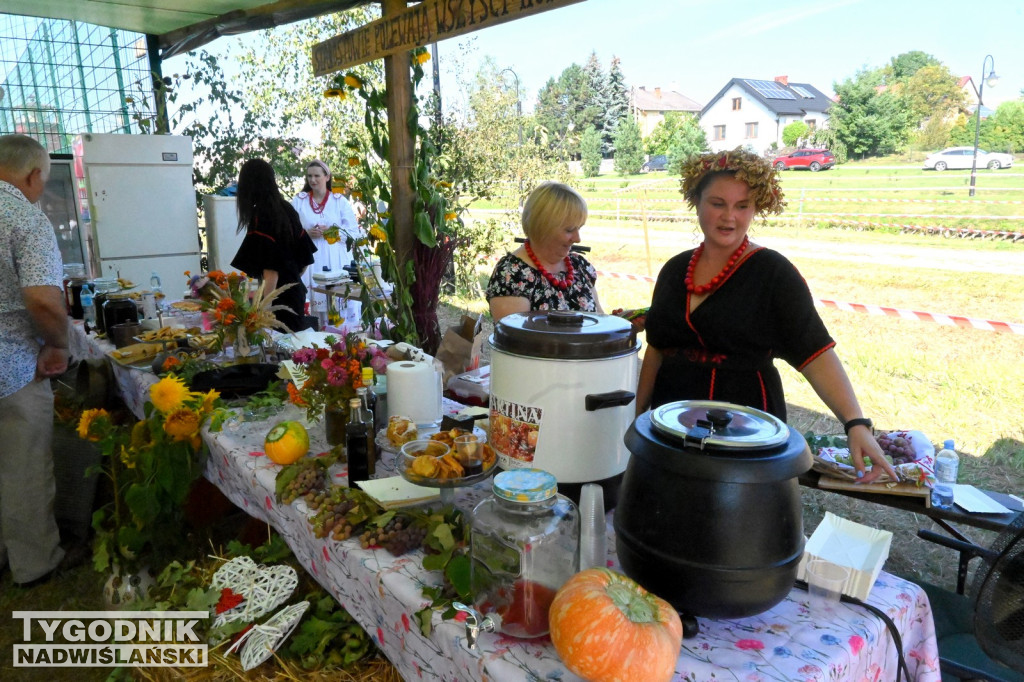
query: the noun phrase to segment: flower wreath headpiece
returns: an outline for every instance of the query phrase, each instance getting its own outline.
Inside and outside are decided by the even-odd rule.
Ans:
[[[769,214],[781,214],[786,204],[779,184],[778,173],[769,160],[741,148],[731,150],[690,156],[681,166],[682,179],[681,191],[691,207],[696,208],[699,199],[698,192],[704,179],[711,173],[728,172],[749,185],[758,215],[765,217]]]

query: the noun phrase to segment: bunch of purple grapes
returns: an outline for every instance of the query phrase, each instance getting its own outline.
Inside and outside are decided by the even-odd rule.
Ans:
[[[897,435],[892,437],[888,434],[878,434],[876,439],[884,454],[891,456],[893,464],[905,464],[915,461],[916,455],[913,447],[908,439],[902,436]]]
[[[383,547],[394,556],[401,556],[407,552],[420,547],[426,535],[427,531],[426,525],[413,523],[412,519],[394,516],[383,527],[375,527],[365,530],[360,537],[362,548]]]

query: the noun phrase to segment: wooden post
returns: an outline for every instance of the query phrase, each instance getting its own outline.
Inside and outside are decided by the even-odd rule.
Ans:
[[[641,209],[645,248],[647,269],[647,276],[653,276],[652,269],[647,217],[646,202],[647,192],[645,187],[641,194]]]
[[[415,238],[412,225],[413,201],[410,179],[414,161],[414,149],[408,126],[408,116],[412,94],[409,53],[403,51],[384,58],[390,145],[388,161],[391,169],[391,202],[389,209],[395,229],[395,240],[394,247],[399,268],[404,268],[406,263],[412,259]],[[406,0],[383,0],[383,18],[399,14],[406,10]]]

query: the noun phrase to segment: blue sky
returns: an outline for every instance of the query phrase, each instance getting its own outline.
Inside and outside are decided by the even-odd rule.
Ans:
[[[628,85],[676,89],[704,105],[733,77],[767,79],[786,74],[792,82],[808,82],[831,96],[833,83],[851,77],[861,68],[881,66],[900,53],[918,49],[935,56],[957,75],[969,75],[978,83],[986,54],[992,54],[1000,80],[995,87],[985,87],[984,103],[992,108],[1003,100],[1020,98],[1024,77],[1024,0],[991,0],[971,3],[946,0],[605,0],[587,0],[581,3],[439,43],[443,98],[459,98],[451,63],[461,52],[460,46],[469,47],[468,72],[475,72],[476,62],[488,55],[518,74],[525,111],[531,111],[539,88],[573,62],[583,65],[593,50],[606,71],[613,55],[619,57]]]

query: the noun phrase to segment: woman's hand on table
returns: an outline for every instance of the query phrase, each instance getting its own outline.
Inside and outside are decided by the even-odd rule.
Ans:
[[[884,455],[870,428],[861,425],[851,427],[848,436],[848,445],[852,461],[858,473],[858,483],[870,483],[874,481],[884,473],[888,474],[892,481],[899,481],[898,477],[894,469]],[[865,458],[869,459],[873,465],[870,472],[865,472]]]

